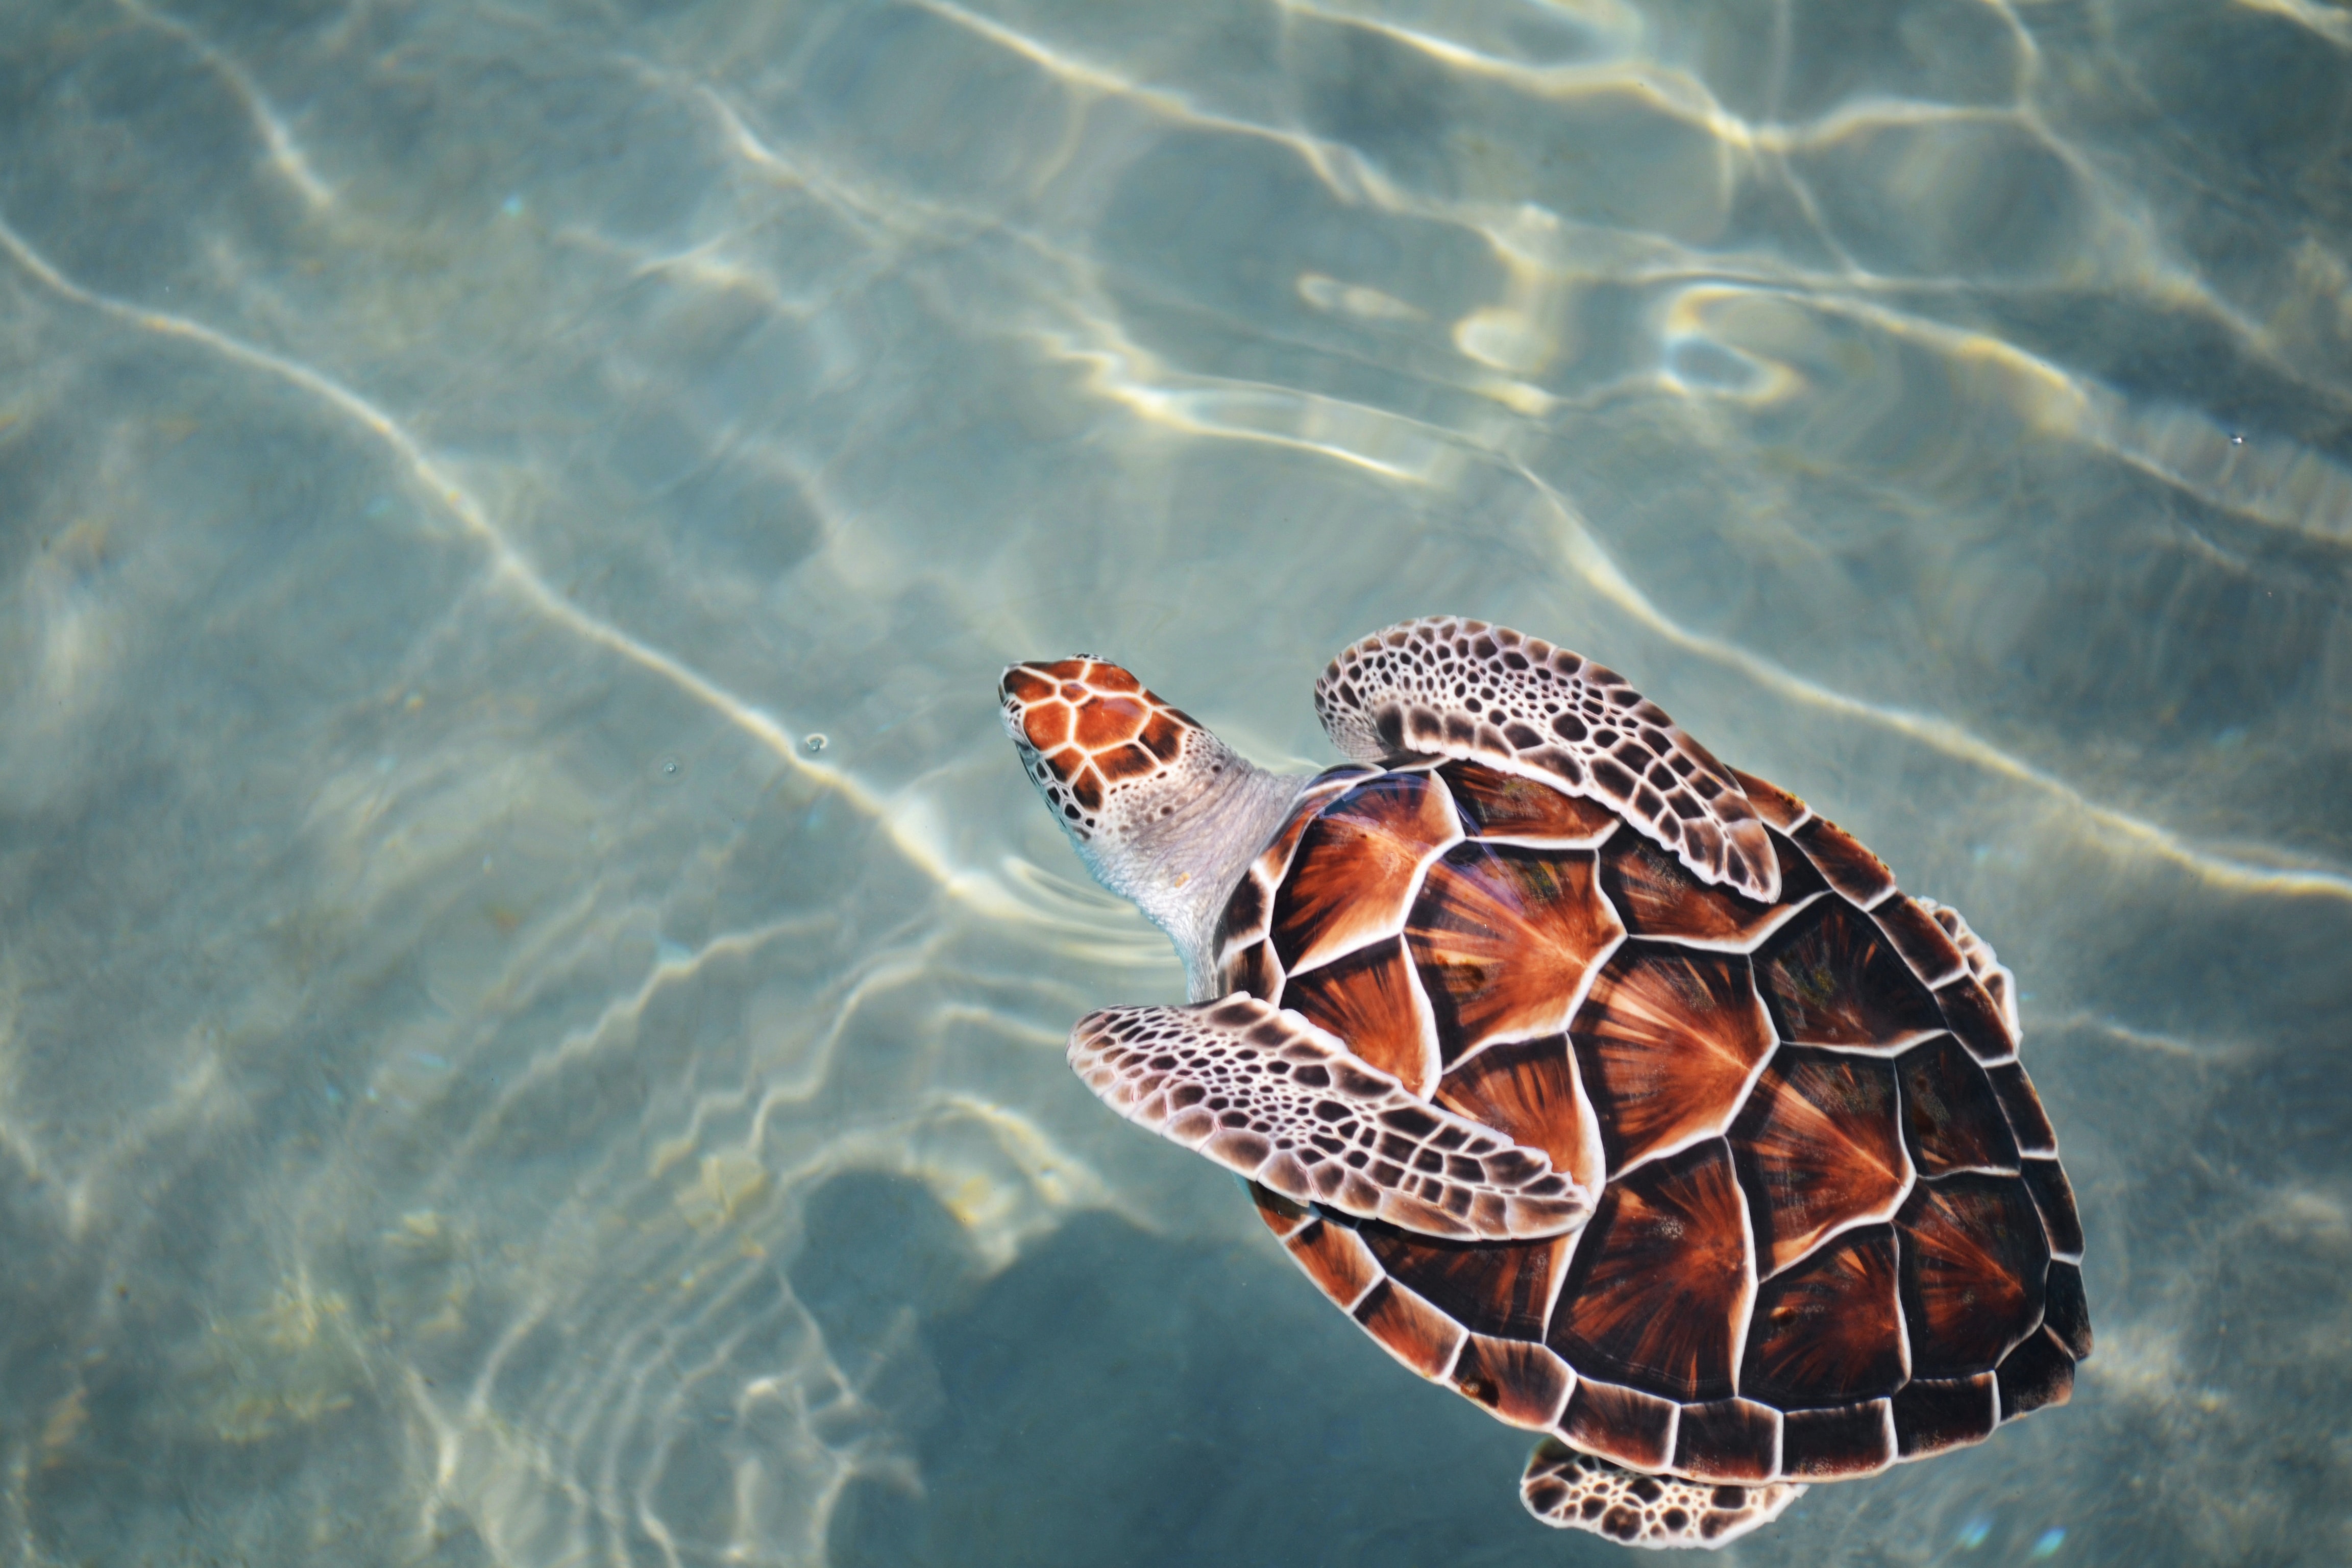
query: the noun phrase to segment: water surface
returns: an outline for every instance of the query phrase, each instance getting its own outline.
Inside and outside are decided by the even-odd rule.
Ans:
[[[992,682],[1008,658],[1103,651],[1272,765],[1328,763],[1308,690],[1343,642],[1404,615],[1455,611],[1516,625],[1616,666],[1722,757],[1800,792],[1972,921],[2020,974],[2031,1064],[2083,1199],[2097,1346],[2073,1402],[1952,1458],[1813,1493],[1731,1555],[1747,1563],[2340,1563],[2352,1548],[2352,20],[2335,4],[1460,0],[599,4],[28,0],[0,19],[0,1556],[28,1563],[1603,1563],[1617,1549],[1532,1524],[1514,1498],[1526,1438],[1401,1371],[1294,1274],[1222,1173],[1108,1116],[1061,1064],[1067,1024],[1091,1006],[1181,994],[1165,942],[1086,880],[997,732]]]

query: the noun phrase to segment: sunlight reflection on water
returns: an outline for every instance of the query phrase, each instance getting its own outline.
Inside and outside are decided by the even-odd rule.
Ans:
[[[1401,1373],[1291,1272],[1221,1174],[1106,1116],[1060,1059],[1075,1016],[1183,989],[1160,935],[1084,879],[999,735],[991,686],[1005,658],[1102,650],[1271,765],[1328,762],[1308,688],[1343,642],[1405,615],[1454,610],[1514,624],[1616,665],[1717,753],[1808,795],[1995,942],[2022,981],[2029,1053],[2084,1202],[2099,1344],[2074,1401],[1963,1454],[1811,1496],[1738,1551],[1751,1562],[2339,1561],[2347,1527],[2347,1093],[2352,499],[2352,29],[2328,6],[1343,0],[1159,7],[1057,4],[320,5],[50,2],[0,20],[0,1215],[7,1245],[4,1538],[31,1562],[1598,1562],[1614,1548],[1543,1532],[1513,1500],[1523,1437]]]

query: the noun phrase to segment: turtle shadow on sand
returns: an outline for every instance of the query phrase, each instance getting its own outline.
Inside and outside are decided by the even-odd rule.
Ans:
[[[1401,1565],[1519,1561],[1535,1546],[1557,1562],[1563,1543],[1512,1509],[1511,1477],[1528,1441],[1442,1389],[1398,1378],[1390,1360],[1301,1283],[1271,1245],[1208,1246],[1155,1237],[1107,1213],[1078,1214],[996,1277],[982,1279],[961,1249],[954,1223],[918,1182],[861,1173],[835,1179],[811,1198],[807,1247],[791,1267],[792,1282],[839,1354],[866,1355],[910,1301],[916,1304],[913,1342],[898,1333],[888,1353],[920,1364],[875,1371],[877,1384],[920,1392],[900,1411],[921,1479],[919,1496],[877,1477],[853,1480],[835,1512],[826,1552],[832,1568],[1160,1563]],[[1329,1507],[1329,1500],[1379,1496],[1378,1511]],[[1591,1560],[1614,1554],[1596,1539]]]

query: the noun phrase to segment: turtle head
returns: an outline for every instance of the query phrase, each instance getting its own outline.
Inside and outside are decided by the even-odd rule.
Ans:
[[[1217,916],[1251,858],[1273,837],[1301,782],[1256,769],[1194,720],[1150,692],[1129,671],[1099,658],[1082,656],[1009,666],[999,682],[1003,723],[1032,782],[1099,882],[1132,900],[1175,940],[1198,997],[1211,983],[1209,950]]]

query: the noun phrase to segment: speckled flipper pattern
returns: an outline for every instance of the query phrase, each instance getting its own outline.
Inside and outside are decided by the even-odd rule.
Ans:
[[[1727,886],[1769,903],[1780,898],[1780,869],[1759,816],[1733,773],[1613,671],[1536,638],[1478,621],[1440,616],[1402,623],[1364,638],[1337,656],[1316,684],[1318,715],[1335,743],[1349,756],[1373,763],[1409,754],[1472,758],[1603,802],[1674,854],[1703,882]]]
[[[1627,1545],[1652,1548],[1718,1548],[1778,1517],[1807,1487],[1801,1483],[1777,1482],[1761,1486],[1716,1485],[1673,1477],[1643,1475],[1549,1439],[1532,1452],[1521,1485],[1522,1501],[1537,1518],[1556,1527],[1586,1529]]]
[[[1417,1098],[1393,1078],[1352,1057],[1344,1045],[1298,1015],[1238,993],[1214,1004],[1108,1009],[1080,1019],[1071,1034],[1067,1055],[1074,1070],[1119,1114],[1286,1196],[1431,1236],[1459,1239],[1520,1239],[1560,1234],[1585,1222],[1593,1194],[1552,1169],[1549,1156]]]

